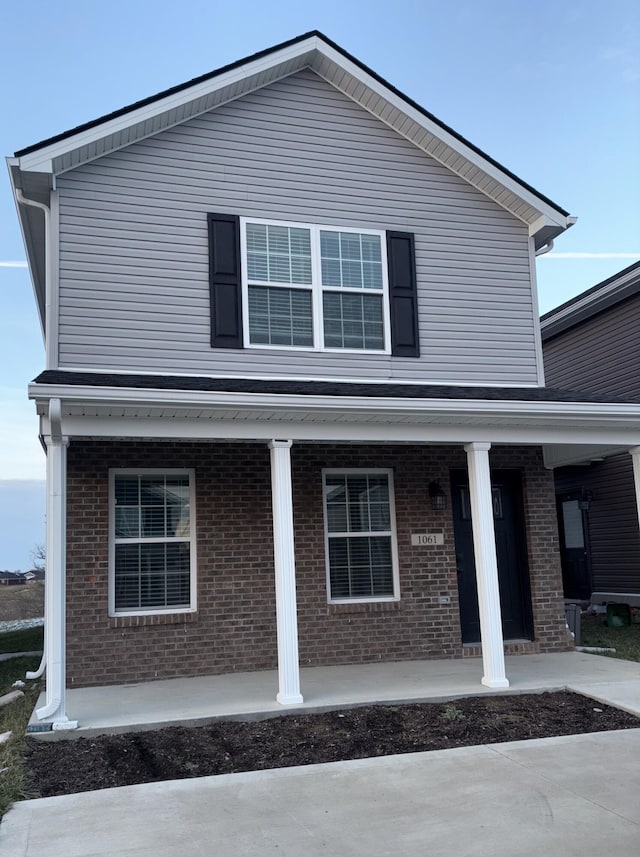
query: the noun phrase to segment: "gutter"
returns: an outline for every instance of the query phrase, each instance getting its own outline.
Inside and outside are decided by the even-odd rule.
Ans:
[[[56,364],[52,352],[56,346],[51,328],[53,320],[52,269],[51,224],[51,208],[45,204],[25,197],[21,189],[16,187],[15,196],[19,205],[37,208],[43,211],[45,223],[45,313],[44,323],[46,366],[53,369]]]

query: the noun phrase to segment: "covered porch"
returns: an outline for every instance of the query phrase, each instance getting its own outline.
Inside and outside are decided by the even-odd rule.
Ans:
[[[81,546],[105,543],[90,570],[82,570],[86,583],[102,593],[93,606],[93,627],[79,604],[73,620],[89,634],[107,623],[113,643],[125,630],[171,624],[118,615],[104,597],[108,509],[104,473],[124,463],[113,459],[117,443],[154,467],[159,455],[182,456],[181,469],[187,471],[182,444],[212,449],[225,443],[228,466],[241,466],[243,446],[262,450],[263,484],[272,496],[254,510],[268,510],[272,541],[262,538],[271,555],[277,656],[276,687],[271,687],[270,673],[249,672],[229,661],[225,676],[178,679],[136,685],[143,699],[166,682],[194,718],[211,717],[211,707],[235,692],[242,701],[246,682],[248,701],[226,704],[219,714],[244,716],[310,707],[314,709],[376,701],[375,689],[386,684],[383,675],[372,678],[360,699],[350,697],[360,675],[375,676],[374,669],[389,669],[389,678],[410,676],[409,684],[391,688],[387,700],[439,698],[514,687],[511,671],[520,659],[505,659],[497,552],[491,457],[511,448],[543,449],[548,466],[557,465],[569,455],[583,457],[627,449],[640,460],[640,405],[610,404],[544,390],[406,387],[340,384],[247,383],[216,379],[160,379],[50,372],[30,388],[41,415],[41,432],[48,449],[47,588],[45,654],[40,672],[47,669],[47,696],[36,712],[42,728],[55,730],[82,728],[83,708],[75,712],[71,699],[119,699],[113,687],[131,688],[108,680],[110,688],[68,689],[66,675],[67,497],[67,447],[79,444],[86,459],[94,462],[90,444],[111,445],[111,463],[94,467],[93,483],[85,470],[83,486],[102,481],[101,498],[90,515],[103,527],[98,538],[87,530]],[[432,465],[441,447],[454,448],[439,462],[444,474],[462,466],[466,473],[470,538],[475,559],[480,647],[457,655],[482,654],[482,665],[470,657],[446,663],[459,680],[439,685],[436,660],[412,660],[420,653],[406,652],[401,663],[362,663],[367,660],[394,661],[393,650],[360,659],[360,664],[302,669],[299,644],[300,568],[306,558],[296,531],[292,463],[296,450],[320,446],[346,449],[412,447],[434,450]],[[528,536],[536,535],[535,560],[550,596],[538,599],[558,612],[549,638],[564,645],[564,619],[559,626],[560,576],[554,560],[542,568],[557,549],[556,528],[535,508],[529,508]],[[458,543],[454,544],[451,519],[435,529],[409,526],[408,516],[403,535],[406,552],[423,536],[434,536],[436,546],[445,546],[440,559],[442,572],[455,583]],[[453,610],[455,594],[440,596],[434,589],[428,603]],[[531,477],[528,496],[541,495],[542,463]],[[211,682],[201,708],[188,700]],[[317,542],[309,552],[318,568],[325,564]],[[187,638],[189,622],[181,616],[173,623]],[[324,626],[317,633],[318,646],[330,638]],[[428,602],[413,586],[415,606]],[[333,605],[324,596],[324,615],[331,616]],[[385,635],[377,632],[369,639],[377,644]],[[145,659],[153,670],[152,646]],[[315,484],[319,485],[320,464],[316,461]],[[316,504],[316,522],[322,519],[321,505]],[[247,646],[256,648],[250,636],[242,637]],[[418,674],[410,664],[427,665]],[[192,664],[186,663],[183,673],[192,674]],[[395,591],[387,600],[400,603]],[[412,493],[404,493],[405,509]],[[182,691],[175,682],[188,682]]]
[[[144,730],[179,725],[202,725],[217,719],[253,720],[289,714],[311,713],[363,705],[446,701],[464,697],[497,693],[478,682],[480,666],[477,659],[467,658],[456,660],[430,660],[304,668],[300,672],[300,684],[304,702],[284,707],[275,700],[278,683],[277,670],[171,679],[133,684],[67,690],[67,712],[79,725],[73,732],[45,731],[34,710],[28,730],[38,738],[50,739]],[[587,695],[605,704],[611,704],[640,716],[640,664],[577,652],[551,654],[510,656],[505,659],[511,688],[499,692],[517,694],[569,690]],[[44,693],[39,704],[44,704]]]

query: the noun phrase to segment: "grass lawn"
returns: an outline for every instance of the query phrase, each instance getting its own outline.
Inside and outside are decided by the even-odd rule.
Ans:
[[[581,641],[583,646],[593,647],[616,648],[616,653],[601,653],[612,657],[640,662],[640,624],[632,624],[628,626],[613,628],[608,627],[604,616],[582,615],[582,630]]]
[[[28,797],[27,776],[23,759],[25,730],[38,696],[40,685],[40,681],[29,681],[23,689],[25,696],[0,709],[0,733],[11,731],[13,736],[5,743],[0,744],[0,818],[13,802]],[[16,658],[0,662],[0,696],[11,691],[13,683],[19,679],[24,680],[26,670],[36,670],[40,659],[36,657]]]
[[[41,651],[43,647],[43,626],[14,631],[0,632],[0,653],[24,652],[29,651]]]

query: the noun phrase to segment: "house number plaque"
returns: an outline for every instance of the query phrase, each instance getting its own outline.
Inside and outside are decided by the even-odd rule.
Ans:
[[[438,533],[411,533],[411,544],[414,546],[429,546],[444,545],[444,534],[440,532]]]

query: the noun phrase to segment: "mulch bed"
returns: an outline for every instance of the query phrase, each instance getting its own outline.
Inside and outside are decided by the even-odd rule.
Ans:
[[[451,748],[490,743],[640,727],[640,719],[575,693],[551,693],[467,698],[444,704],[376,705],[320,714],[283,716],[258,722],[218,721],[204,727],[174,727],[152,731],[48,742],[28,739],[26,762],[30,773],[32,794],[45,797],[162,780],[187,778]]]

